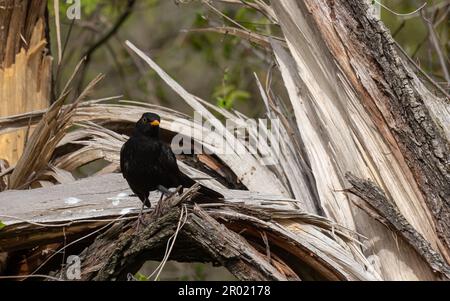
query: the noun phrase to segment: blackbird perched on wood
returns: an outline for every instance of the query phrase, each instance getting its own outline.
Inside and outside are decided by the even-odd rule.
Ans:
[[[196,182],[190,178],[179,170],[175,156],[170,147],[160,140],[160,116],[153,113],[145,113],[137,123],[131,137],[122,147],[120,154],[120,165],[123,176],[127,181],[131,189],[139,198],[143,202],[143,206],[151,207],[148,197],[150,191],[158,190],[162,193],[161,198],[165,195],[171,195],[169,188],[172,188],[181,186],[187,188],[191,186]],[[224,196],[204,186],[200,186],[199,193],[211,198],[220,199]]]

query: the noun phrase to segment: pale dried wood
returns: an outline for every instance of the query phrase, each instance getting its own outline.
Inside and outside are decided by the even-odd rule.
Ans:
[[[8,181],[8,189],[16,189],[29,187],[36,179],[40,172],[45,172],[45,167],[48,165],[57,145],[65,135],[67,130],[71,124],[72,117],[78,104],[92,89],[103,77],[99,75],[91,81],[83,91],[65,111],[61,109],[65,99],[66,94],[64,94],[56,101],[52,105],[43,116],[37,125],[35,130],[31,135],[22,155],[18,161]]]
[[[353,69],[346,74],[354,74],[354,78],[358,78],[366,94],[362,102],[368,107],[372,106],[381,113],[370,116],[386,140],[392,141],[390,147],[400,166],[412,185],[417,185],[421,195],[414,211],[406,211],[405,203],[412,203],[405,201],[399,202],[395,201],[400,210],[405,211],[405,216],[422,235],[450,261],[450,165],[448,155],[450,149],[447,137],[444,131],[449,125],[448,115],[443,111],[429,109],[438,102],[442,104],[447,103],[447,113],[450,99],[442,95],[435,95],[430,98],[431,91],[425,92],[426,88],[418,83],[417,78],[410,70],[407,61],[400,59],[391,36],[382,23],[375,19],[368,17],[363,19],[362,14],[367,8],[367,4],[356,1],[344,2],[342,7],[336,6],[337,20],[332,23],[338,25],[336,29],[340,36],[347,34],[355,38],[353,45],[344,42],[348,57],[353,57],[349,66]],[[434,224],[434,228],[426,229],[420,226],[430,219],[430,214]],[[348,22],[349,18],[355,20],[358,24],[344,29],[343,22]],[[348,17],[340,19],[340,10],[349,12]],[[362,71],[369,65],[375,66],[370,73]],[[434,233],[438,234],[439,240],[435,242]],[[342,67],[345,63],[346,59],[339,61]],[[378,122],[379,117],[384,118],[385,122]],[[365,53],[363,49],[371,50]],[[415,198],[410,198],[415,203]]]
[[[292,193],[295,198],[303,200],[308,212],[324,215],[315,185],[315,181],[308,162],[300,143],[296,143],[298,138],[292,132],[292,127],[280,111],[274,108],[277,104],[270,101],[269,96],[264,90],[260,81],[256,78],[258,86],[269,116],[271,119],[279,118],[280,122],[284,122],[279,130],[280,132],[278,137],[282,151],[274,155],[277,159],[278,164],[273,166],[277,173],[285,177],[286,186],[290,187]]]

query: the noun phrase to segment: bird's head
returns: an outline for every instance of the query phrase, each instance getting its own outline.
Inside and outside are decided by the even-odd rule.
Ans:
[[[136,124],[135,130],[138,134],[142,134],[149,137],[153,137],[155,138],[159,137],[159,134],[160,116],[156,114],[148,112],[149,113],[144,113],[140,119]]]

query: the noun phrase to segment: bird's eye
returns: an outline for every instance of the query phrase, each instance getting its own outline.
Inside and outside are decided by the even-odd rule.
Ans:
[[[145,118],[142,119],[143,123],[147,123],[147,118],[143,117]]]

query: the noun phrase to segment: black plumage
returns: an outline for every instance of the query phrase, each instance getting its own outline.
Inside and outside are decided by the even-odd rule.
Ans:
[[[180,186],[187,188],[192,186],[195,182],[179,170],[175,156],[170,147],[160,140],[160,116],[153,113],[145,113],[137,123],[133,132],[129,139],[122,147],[120,154],[120,165],[123,176],[127,181],[131,189],[139,198],[145,206],[150,207],[150,203],[148,197],[150,191],[159,190],[164,194],[169,194],[168,189]],[[202,185],[199,192],[210,198],[224,198],[221,194],[214,191]]]

